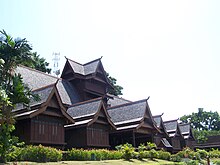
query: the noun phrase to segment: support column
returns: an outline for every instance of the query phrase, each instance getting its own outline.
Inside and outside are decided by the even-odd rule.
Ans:
[[[136,147],[135,134],[134,130],[133,132],[132,130],[133,143],[133,147]]]

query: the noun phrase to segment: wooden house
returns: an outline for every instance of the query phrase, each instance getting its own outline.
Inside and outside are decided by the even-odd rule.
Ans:
[[[21,104],[17,105],[13,112],[15,116],[16,122],[15,128],[16,126],[15,134],[19,137],[21,141],[23,141],[27,144],[40,144],[57,147],[63,148],[65,144],[64,133],[64,124],[74,123],[74,120],[68,115],[59,95],[56,87],[56,83],[48,86],[34,90],[33,93],[39,96],[40,100],[31,100],[29,108]]]
[[[160,131],[157,132],[154,136],[154,142],[157,146],[158,149],[163,149],[167,151],[172,152],[173,148],[169,141],[170,141],[170,139],[169,135],[166,130],[163,122],[162,115],[164,114],[153,116],[153,118],[155,122],[157,127]]]
[[[79,94],[81,102],[82,101],[84,101],[100,97],[104,97],[107,93],[109,88],[113,88],[112,87],[109,82],[104,69],[100,58],[85,64],[81,64],[67,58],[67,60],[62,73],[61,78],[62,78],[69,81],[76,89]]]
[[[185,145],[184,147],[188,147],[192,149],[194,148],[195,140],[194,135],[193,137],[192,129],[190,125],[190,123],[181,123],[183,124],[179,124],[179,126],[182,136],[184,137]]]
[[[114,125],[111,121],[109,116],[106,110],[103,102],[103,98],[98,98],[94,99],[83,102],[78,103],[73,105],[68,108],[67,113],[75,120],[75,124],[65,125],[67,147],[70,148],[74,147],[81,148],[108,148],[110,147],[109,140],[109,132],[116,129]]]
[[[158,132],[158,130],[154,122],[148,105],[147,100],[139,100],[141,101],[131,102],[117,106],[109,107],[107,110],[112,121],[116,127],[116,130],[111,132],[110,135],[110,144],[112,148],[120,144],[128,143],[133,144],[134,147],[137,147],[139,144],[149,142],[153,142],[153,135]]]
[[[166,130],[169,136],[170,140],[171,141],[169,141],[173,148],[172,152],[175,153],[181,150],[182,150],[182,149],[185,145],[184,137],[182,135],[179,127],[178,120],[178,119],[174,120],[166,121],[163,122]]]

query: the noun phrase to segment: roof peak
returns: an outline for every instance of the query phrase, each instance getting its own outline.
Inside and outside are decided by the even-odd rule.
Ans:
[[[176,121],[176,122],[180,119],[178,118],[176,119],[165,121],[162,122],[166,123],[172,122]]]
[[[157,117],[162,117],[164,113],[161,114],[152,116],[156,118]]]
[[[141,102],[147,102],[147,99],[141,99],[143,100],[134,101],[136,102],[131,102],[119,105],[113,106],[108,108],[108,110],[113,109],[120,107],[127,106],[134,104],[137,104]]]
[[[100,61],[102,58],[102,56],[99,58],[88,62],[84,64],[82,64],[71,59],[66,57],[65,55],[65,58],[70,61],[80,65],[83,66],[87,65],[96,61]]]

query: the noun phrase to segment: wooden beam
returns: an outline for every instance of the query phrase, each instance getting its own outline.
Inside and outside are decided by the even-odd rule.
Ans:
[[[133,142],[133,146],[136,147],[135,136],[135,132],[133,130],[132,134],[133,140],[132,138]]]

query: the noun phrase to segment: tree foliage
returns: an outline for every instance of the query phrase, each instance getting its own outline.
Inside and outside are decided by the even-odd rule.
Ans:
[[[31,54],[31,60],[29,61],[23,61],[21,64],[25,66],[30,67],[37,70],[50,74],[51,72],[51,68],[49,68],[49,63],[45,61],[47,60],[36,53],[38,52],[34,52],[32,53]]]
[[[199,143],[203,143],[207,140],[207,136],[218,135],[220,135],[220,117],[218,113],[219,112],[205,111],[202,109],[204,108],[199,108],[197,113],[193,113],[190,115],[185,115],[180,118],[181,121],[185,123],[191,123],[191,126],[195,129],[193,130],[194,136]]]
[[[198,130],[220,130],[220,117],[218,113],[219,112],[205,111],[204,112],[203,108],[199,108],[197,113],[193,113],[190,115],[184,115],[184,116],[180,118],[180,120],[186,123],[190,122],[193,127],[194,128]]]
[[[124,94],[122,93],[123,87],[119,85],[117,85],[117,79],[113,77],[111,77],[107,72],[107,77],[109,81],[113,88],[109,90],[109,94],[111,94],[117,96]]]
[[[33,95],[31,93],[30,89],[24,85],[22,81],[22,77],[14,72],[17,66],[24,61],[31,61],[31,48],[26,39],[14,39],[3,30],[0,33],[0,162],[6,162],[9,154],[14,144],[18,142],[16,137],[12,136],[11,133],[14,129],[14,120],[12,112],[13,109],[17,103],[24,103],[28,104],[30,99]]]

